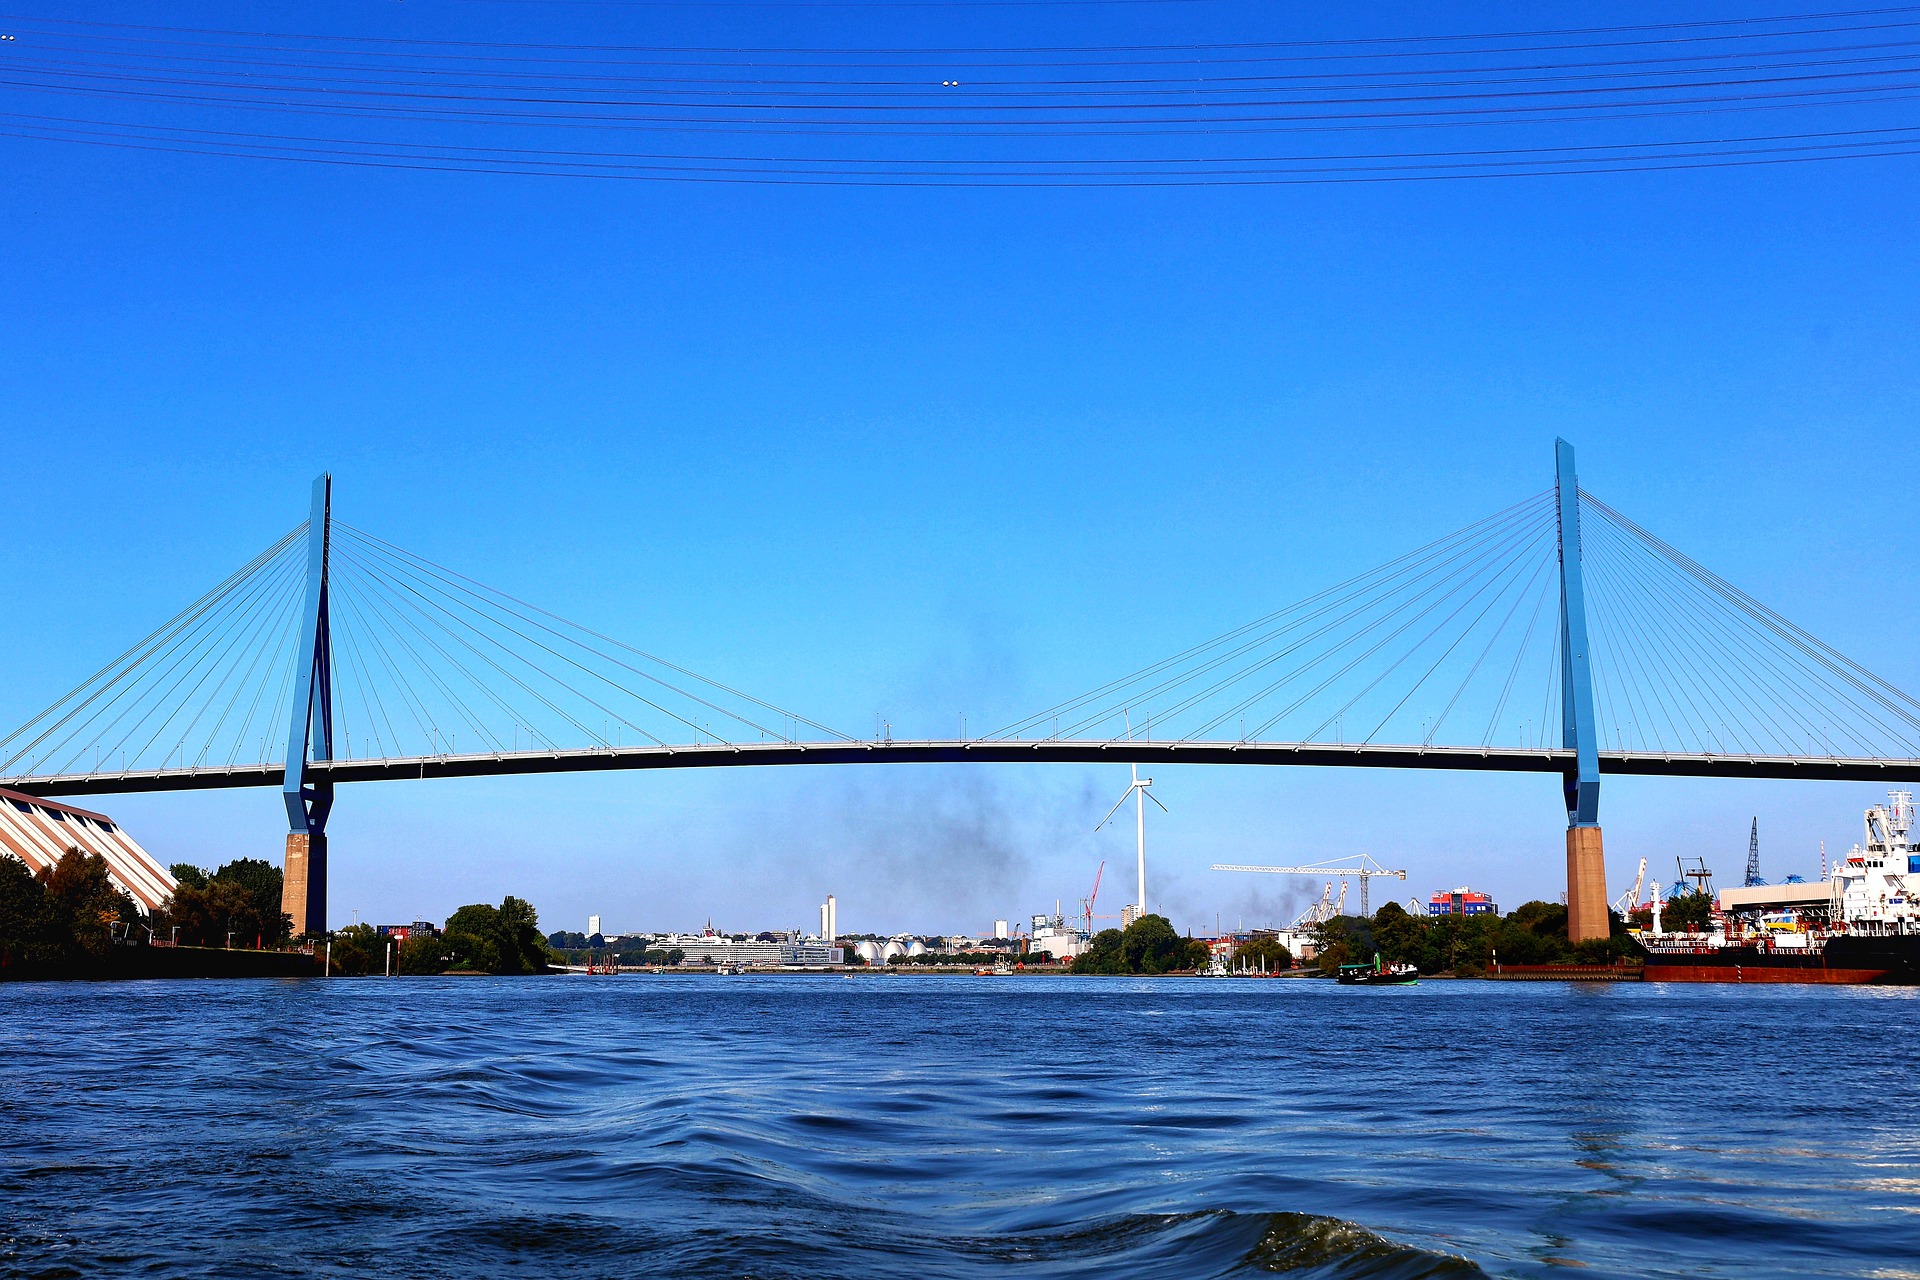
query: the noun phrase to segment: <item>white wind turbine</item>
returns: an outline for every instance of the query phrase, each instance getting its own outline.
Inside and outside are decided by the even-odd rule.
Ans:
[[[1104,827],[1120,809],[1130,796],[1136,800],[1136,813],[1138,892],[1137,902],[1140,917],[1146,915],[1144,816],[1144,800],[1150,799],[1165,812],[1169,812],[1164,804],[1150,793],[1152,778],[1142,779],[1138,776],[1137,764],[1130,764],[1131,778],[1130,786],[1096,828],[1096,832]]]

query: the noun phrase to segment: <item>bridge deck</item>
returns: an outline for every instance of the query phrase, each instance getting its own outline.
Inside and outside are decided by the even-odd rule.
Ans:
[[[338,783],[618,770],[791,765],[993,762],[1182,764],[1415,768],[1559,774],[1573,761],[1572,751],[1286,743],[1042,740],[900,740],[884,742],[793,742],[516,752],[314,762],[309,775]],[[1794,779],[1920,783],[1920,760],[1625,752],[1601,752],[1601,772],[1611,775]],[[0,779],[0,787],[45,797],[78,796],[282,785],[281,765],[243,765]]]

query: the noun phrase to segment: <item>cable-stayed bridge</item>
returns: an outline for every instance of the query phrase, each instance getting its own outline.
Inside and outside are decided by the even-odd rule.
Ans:
[[[280,785],[288,807],[288,908],[300,930],[324,930],[326,819],[340,782],[628,769],[887,762],[1120,762],[1444,768],[1559,774],[1567,798],[1570,926],[1576,939],[1607,932],[1598,807],[1601,774],[1907,781],[1920,776],[1920,704],[1578,486],[1572,448],[1559,443],[1553,487],[1374,569],[976,739],[865,741],[489,587],[333,518],[330,478],[316,480],[310,518],[0,742],[0,787],[44,797]]]

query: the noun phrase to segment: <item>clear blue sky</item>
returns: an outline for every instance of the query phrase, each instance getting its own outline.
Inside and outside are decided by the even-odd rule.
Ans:
[[[1586,486],[1902,688],[1920,687],[1912,604],[1920,159],[1466,182],[1152,190],[849,189],[613,182],[307,166],[0,138],[0,343],[8,478],[0,510],[0,723],[17,725],[302,518],[310,477],[332,470],[340,516],[418,553],[854,733],[885,714],[903,735],[999,724],[1205,638],[1551,485],[1554,436],[1577,442]],[[353,786],[333,817],[333,920],[440,918],[465,901],[528,896],[549,926],[802,925],[833,891],[846,929],[978,929],[1083,895],[1103,857],[1114,911],[1132,832],[1090,830],[1126,781],[1120,769],[920,768],[713,772]],[[1470,882],[1511,905],[1564,887],[1563,809],[1551,778],[1162,768],[1149,838],[1158,898],[1182,928],[1272,920],[1292,899],[1207,870],[1207,864],[1372,853],[1413,873],[1397,897]],[[1207,4],[885,9],[410,3],[148,6],[142,20],[193,26],[570,42],[1077,43],[1435,31],[1426,8]],[[1814,870],[1818,840],[1844,849],[1876,787],[1611,780],[1602,792],[1611,884],[1694,851],[1733,873],[1757,813],[1769,875]],[[285,823],[276,791],[103,801],[163,861],[278,855]],[[1537,5],[1451,7],[1459,29],[1512,30],[1546,22]],[[1632,21],[1634,7],[1561,5],[1554,25]]]

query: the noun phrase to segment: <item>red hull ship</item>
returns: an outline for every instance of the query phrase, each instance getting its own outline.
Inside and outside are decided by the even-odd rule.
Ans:
[[[1638,935],[1646,954],[1645,980],[1691,982],[1920,985],[1920,848],[1909,838],[1915,818],[1911,792],[1894,791],[1886,803],[1866,810],[1864,843],[1855,846],[1826,881],[1769,886],[1755,882],[1719,893],[1713,933],[1661,933],[1657,885],[1653,931]],[[1757,834],[1750,850],[1749,876],[1757,865]]]

